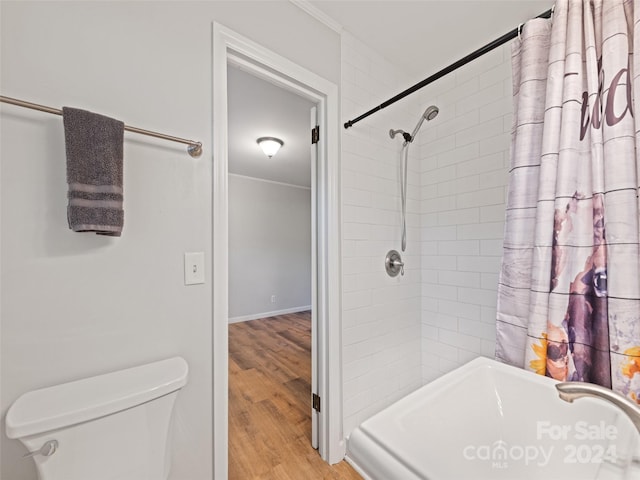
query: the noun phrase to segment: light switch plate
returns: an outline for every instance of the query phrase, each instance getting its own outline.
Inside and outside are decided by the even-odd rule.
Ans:
[[[184,281],[185,285],[204,284],[205,282],[205,271],[204,252],[188,252],[184,254]]]

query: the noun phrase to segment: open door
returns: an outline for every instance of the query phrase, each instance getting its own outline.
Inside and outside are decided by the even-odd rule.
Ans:
[[[312,206],[313,210],[312,291],[312,392],[324,395],[320,402],[321,413],[312,413],[313,435],[312,442],[323,459],[332,464],[341,461],[345,454],[345,443],[342,428],[342,402],[340,304],[340,188],[339,142],[340,132],[339,89],[337,85],[300,66],[217,22],[213,22],[212,42],[213,62],[213,85],[212,106],[213,110],[212,165],[212,252],[210,264],[212,278],[213,406],[213,478],[228,478],[228,376],[228,282],[228,145],[227,62],[241,66],[261,77],[298,93],[316,104],[318,124],[322,127],[321,140],[312,150],[313,158]]]
[[[312,241],[311,252],[311,278],[311,304],[312,308],[311,317],[311,414],[312,433],[311,438],[313,448],[318,450],[319,444],[318,430],[320,407],[320,398],[318,394],[318,300],[318,274],[317,209],[317,184],[318,174],[317,170],[318,146],[318,134],[319,130],[317,118],[317,107],[312,107],[310,111],[311,143],[310,147],[311,169],[311,237]]]

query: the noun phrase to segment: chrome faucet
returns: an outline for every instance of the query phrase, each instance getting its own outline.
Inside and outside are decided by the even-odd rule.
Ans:
[[[581,382],[563,382],[555,385],[561,399],[570,403],[577,399],[584,397],[593,397],[605,400],[615,405],[623,411],[628,416],[640,434],[640,407],[621,395],[607,388],[593,384]]]

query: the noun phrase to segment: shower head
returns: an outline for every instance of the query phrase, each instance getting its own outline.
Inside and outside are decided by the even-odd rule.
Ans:
[[[433,105],[428,107],[425,111],[423,115],[424,118],[429,121],[433,119],[437,116],[439,112],[439,108]]]
[[[417,133],[421,127],[425,119],[429,121],[433,119],[438,115],[439,111],[438,107],[432,105],[427,108],[422,115],[418,123],[414,129],[411,135],[411,142],[414,140]]]

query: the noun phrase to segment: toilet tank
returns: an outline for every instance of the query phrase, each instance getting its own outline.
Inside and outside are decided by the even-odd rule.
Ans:
[[[40,480],[167,480],[170,468],[170,444],[173,407],[179,391],[187,382],[188,365],[180,356],[153,363],[28,392],[19,397],[8,410],[6,417],[6,433],[9,438],[20,440],[30,452],[38,450],[48,441],[56,440],[59,446],[51,456],[33,455]]]

